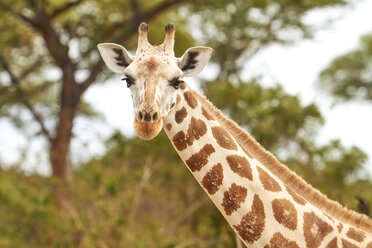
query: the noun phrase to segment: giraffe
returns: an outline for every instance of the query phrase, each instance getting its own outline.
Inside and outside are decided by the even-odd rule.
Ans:
[[[138,136],[144,140],[154,139],[163,128],[181,159],[225,218],[247,247],[282,248],[315,248],[319,247],[332,248],[340,247],[347,248],[372,248],[372,221],[365,216],[344,208],[338,203],[329,199],[281,163],[233,121],[224,116],[209,100],[189,87],[183,78],[196,75],[203,70],[213,52],[211,48],[201,46],[189,48],[180,58],[176,58],[173,51],[175,32],[175,26],[171,24],[165,25],[165,40],[160,46],[152,46],[147,39],[148,25],[142,22],[138,29],[139,35],[136,55],[132,56],[124,47],[111,43],[98,44],[99,51],[107,67],[116,73],[124,74],[127,85],[131,92],[135,111],[134,128]]]

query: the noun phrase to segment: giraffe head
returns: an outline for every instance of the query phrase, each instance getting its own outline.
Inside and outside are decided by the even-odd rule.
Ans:
[[[165,26],[165,38],[163,43],[158,46],[152,46],[147,40],[148,26],[146,23],[140,23],[138,30],[139,34],[138,39],[138,46],[135,56],[130,55],[128,51],[123,47],[117,44],[109,43],[104,43],[98,44],[99,51],[107,67],[114,72],[123,74],[132,96],[134,110],[136,114],[134,122],[134,128],[138,136],[142,139],[149,140],[155,137],[161,130],[163,126],[163,120],[177,104],[177,93],[179,89],[179,85],[183,82],[183,77],[196,75],[205,67],[212,53],[212,49],[207,47],[194,47],[190,48],[179,58],[175,57],[173,49],[174,45],[175,29],[174,24],[169,24]]]

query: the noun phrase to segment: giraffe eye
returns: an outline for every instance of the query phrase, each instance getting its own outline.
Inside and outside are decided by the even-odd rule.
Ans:
[[[123,81],[126,81],[127,85],[128,88],[135,83],[133,78],[129,77],[122,78]]]
[[[180,83],[185,82],[181,79],[177,78],[173,79],[170,81],[171,86],[175,88],[176,89],[178,89],[180,84]]]

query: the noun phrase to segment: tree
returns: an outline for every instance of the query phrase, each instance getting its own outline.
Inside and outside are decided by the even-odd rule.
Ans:
[[[135,46],[134,35],[140,22],[145,21],[158,24],[172,20],[177,23],[177,39],[182,40],[176,44],[176,54],[180,54],[194,41],[186,32],[186,26],[191,24],[190,15],[195,16],[201,30],[208,29],[200,39],[216,49],[215,60],[221,67],[219,75],[227,75],[239,68],[237,61],[243,55],[252,55],[264,46],[273,42],[287,43],[294,40],[284,33],[294,30],[302,37],[308,37],[311,33],[308,26],[303,23],[302,16],[312,9],[347,4],[345,0],[295,2],[291,1],[214,1],[206,0],[194,2],[187,2],[183,0],[145,1],[132,0],[128,1],[86,1],[82,0],[68,1],[39,1],[33,0],[15,1],[5,0],[0,3],[1,13],[4,17],[0,23],[0,28],[2,32],[0,62],[2,72],[9,76],[9,80],[1,80],[0,92],[4,95],[2,103],[1,116],[6,117],[16,123],[22,131],[34,121],[39,127],[28,135],[32,137],[41,136],[45,140],[49,151],[49,158],[54,176],[61,179],[66,185],[68,181],[69,161],[69,151],[74,125],[80,116],[90,116],[94,114],[82,99],[83,94],[93,83],[105,81],[110,74],[103,73],[103,63],[99,60],[95,45],[100,42],[108,42],[125,43],[127,48],[133,50]],[[150,32],[150,40],[158,41],[162,38],[161,32]],[[56,75],[51,80],[47,73],[53,69]],[[25,118],[25,111],[30,114],[31,118]]]
[[[371,101],[372,99],[372,34],[369,34],[361,37],[360,44],[358,48],[336,58],[321,72],[319,85],[339,101],[356,100],[364,100]]]
[[[54,176],[61,179],[64,184],[68,184],[69,157],[68,157],[74,122],[79,116],[92,114],[87,104],[82,101],[82,95],[95,81],[104,81],[108,76],[102,73],[104,65],[98,57],[96,46],[99,42],[108,41],[120,43],[128,43],[130,48],[134,48],[132,39],[140,21],[152,21],[166,11],[183,2],[182,0],[166,0],[155,4],[132,1],[111,2],[107,1],[37,1],[28,1],[2,1],[0,5],[3,17],[0,27],[2,31],[0,62],[1,68],[9,77],[8,81],[2,81],[0,91],[3,95],[1,116],[10,118],[14,123],[19,123],[21,129],[25,129],[30,123],[19,113],[25,110],[32,115],[32,120],[38,124],[39,128],[33,132],[33,136],[42,136],[47,142],[50,162]],[[48,80],[48,71],[53,69],[58,75],[54,80]],[[78,45],[78,51],[72,52],[74,43]],[[84,79],[78,78],[79,73],[85,73]]]

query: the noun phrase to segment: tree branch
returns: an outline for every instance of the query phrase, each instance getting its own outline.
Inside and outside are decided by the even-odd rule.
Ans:
[[[133,12],[135,16],[139,16],[142,11],[140,6],[137,0],[130,0],[130,2]]]
[[[65,12],[78,5],[84,1],[85,0],[76,0],[74,1],[69,3],[61,7],[54,10],[53,13],[48,16],[48,21],[50,21],[54,19]]]
[[[17,12],[14,10],[9,6],[1,2],[0,3],[0,7],[1,7],[7,11],[23,20],[25,22],[33,27],[35,27],[37,26],[37,22],[34,20],[29,18],[22,14]]]
[[[96,79],[100,72],[102,71],[104,65],[101,59],[97,64],[95,64],[91,70],[91,72],[89,76],[83,83],[79,85],[79,95],[81,96]]]
[[[11,83],[15,86],[18,94],[21,98],[22,99],[21,101],[24,106],[29,110],[35,120],[37,121],[41,128],[41,132],[45,135],[49,142],[52,142],[52,138],[50,133],[46,127],[42,119],[42,118],[28,101],[26,100],[24,91],[21,88],[19,79],[14,75],[2,54],[0,54],[0,64],[3,68],[9,75],[11,79]]]
[[[186,1],[187,0],[164,0],[164,1],[160,3],[151,9],[146,11],[142,12],[140,16],[133,15],[132,17],[126,20],[113,24],[111,28],[109,28],[103,37],[106,40],[110,39],[114,36],[115,32],[121,28],[130,24],[130,28],[125,33],[124,31],[124,35],[127,35],[137,31],[137,27],[138,27],[140,21],[143,22],[141,21],[147,22],[159,14],[173,7]]]

